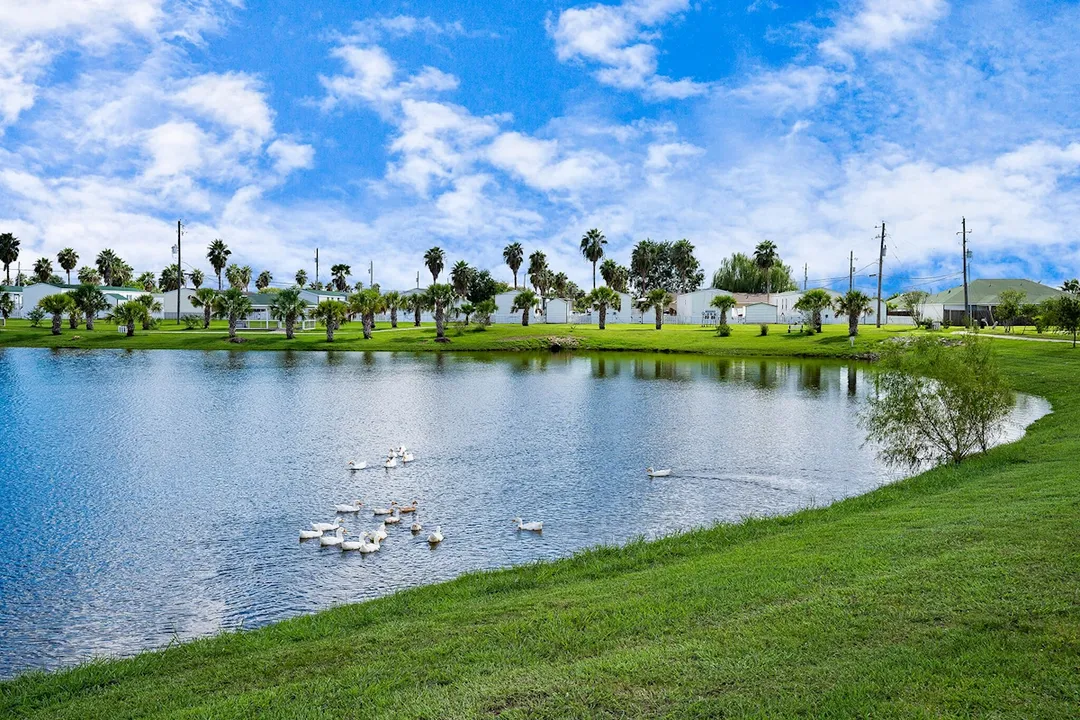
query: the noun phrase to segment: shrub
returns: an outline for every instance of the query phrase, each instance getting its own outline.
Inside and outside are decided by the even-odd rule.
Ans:
[[[31,327],[35,328],[40,326],[40,324],[47,314],[39,307],[35,307],[27,313],[26,317],[30,322]]]
[[[183,324],[187,330],[197,329],[202,327],[203,321],[200,317],[192,315],[185,315],[183,318]]]
[[[951,323],[946,319],[943,319],[941,325],[943,329],[948,329],[951,327]]]
[[[759,328],[759,336],[767,336],[769,331],[769,327],[767,323],[760,323]]]
[[[717,328],[716,334],[721,337],[729,337],[732,331],[730,325],[726,323],[721,323]]]

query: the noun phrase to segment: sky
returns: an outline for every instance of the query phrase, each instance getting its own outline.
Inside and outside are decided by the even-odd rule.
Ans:
[[[300,267],[314,276],[314,250],[319,247],[322,280],[335,262],[351,264],[354,279],[402,290],[426,282],[421,255],[432,245],[510,282],[500,252],[509,241],[547,252],[550,266],[589,288],[592,268],[577,250],[583,232],[597,226],[608,237],[607,255],[625,264],[638,240],[691,240],[709,277],[724,257],[771,239],[801,281],[846,289],[849,252],[854,252],[858,287],[875,290],[880,224],[886,223],[885,288],[892,291],[949,287],[959,282],[961,217],[967,217],[974,277],[1024,277],[1053,284],[1079,274],[1080,68],[1080,6],[1074,1],[836,0],[628,0],[599,3],[449,0],[312,3],[248,0],[0,0],[0,228],[22,239],[21,266],[73,246],[87,265],[102,247],[112,248],[138,270],[160,270],[172,261],[177,219],[183,219],[184,265],[209,271],[205,247],[214,237],[226,240],[238,261],[286,286]]]

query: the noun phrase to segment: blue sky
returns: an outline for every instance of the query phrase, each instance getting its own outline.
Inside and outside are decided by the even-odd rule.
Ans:
[[[849,251],[854,250],[862,287],[871,289],[880,220],[890,228],[885,273],[887,289],[949,287],[960,269],[959,224],[968,216],[976,277],[1022,276],[1053,283],[1080,274],[1078,87],[1080,9],[1075,2],[856,0],[833,2],[642,0],[615,2],[214,2],[210,0],[42,0],[31,5],[0,2],[0,228],[23,239],[23,266],[70,245],[87,261],[102,247],[112,247],[140,271],[169,264],[177,217],[186,222],[185,259],[206,270],[204,247],[213,237],[225,238],[239,262],[271,270],[282,284],[301,266],[313,273],[312,251],[319,246],[323,267],[346,261],[364,281],[369,260],[382,287],[412,287],[425,249],[433,245],[509,280],[500,256],[507,241],[546,251],[553,267],[586,286],[591,268],[576,252],[581,234],[592,226],[606,231],[609,255],[624,263],[637,240],[690,238],[709,274],[723,257],[770,238],[800,274],[845,286]]]

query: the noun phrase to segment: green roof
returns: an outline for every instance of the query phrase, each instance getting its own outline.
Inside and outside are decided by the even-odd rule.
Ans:
[[[13,293],[22,293],[24,289],[20,286],[6,285],[0,285],[0,292]]]
[[[1000,303],[1000,293],[1007,290],[1015,290],[1025,293],[1024,303],[1040,303],[1048,299],[1060,296],[1062,292],[1055,288],[1025,279],[978,279],[970,282],[968,288],[969,305],[995,305]],[[929,304],[938,304],[956,306],[964,306],[964,286],[958,286],[932,295],[925,301]]]
[[[253,306],[268,306],[276,298],[276,294],[265,293],[257,294],[249,294],[248,298]]]

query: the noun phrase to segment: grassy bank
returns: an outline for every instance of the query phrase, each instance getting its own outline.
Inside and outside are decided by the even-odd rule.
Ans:
[[[1080,694],[1080,352],[1058,344],[999,341],[997,351],[1016,389],[1050,398],[1056,412],[1033,425],[1025,439],[954,468],[944,468],[826,508],[700,531],[656,542],[588,552],[567,560],[475,575],[246,632],[203,640],[127,660],[99,663],[56,674],[34,674],[0,685],[0,715],[39,718],[184,717],[188,718],[615,717],[1076,717]],[[847,347],[843,336],[757,338],[739,328],[730,347],[755,354],[833,355]],[[724,342],[684,328],[648,333],[660,349],[686,334],[687,344]],[[644,330],[625,329],[600,340],[630,344]],[[880,341],[868,332],[862,343]]]
[[[448,343],[436,343],[434,326],[390,328],[387,323],[375,331],[371,340],[364,340],[359,322],[346,324],[338,331],[334,342],[327,343],[323,329],[298,333],[295,339],[287,340],[283,333],[262,331],[241,332],[242,343],[229,343],[225,325],[215,322],[209,331],[186,330],[167,322],[154,331],[140,331],[131,339],[116,331],[115,326],[99,323],[93,332],[65,330],[54,337],[47,326],[32,329],[26,321],[12,321],[0,333],[0,347],[11,346],[66,348],[97,348],[231,350],[465,351],[501,351],[546,350],[556,346],[563,349],[622,350],[769,356],[857,357],[873,351],[886,338],[909,333],[912,329],[899,326],[880,329],[863,327],[853,347],[849,345],[846,326],[827,325],[822,334],[809,337],[787,331],[787,326],[772,325],[768,336],[760,336],[759,326],[732,326],[732,336],[720,339],[712,328],[670,325],[657,332],[651,325],[611,325],[603,331],[585,325],[495,325],[482,330],[473,325],[460,330],[451,326],[447,331]]]

